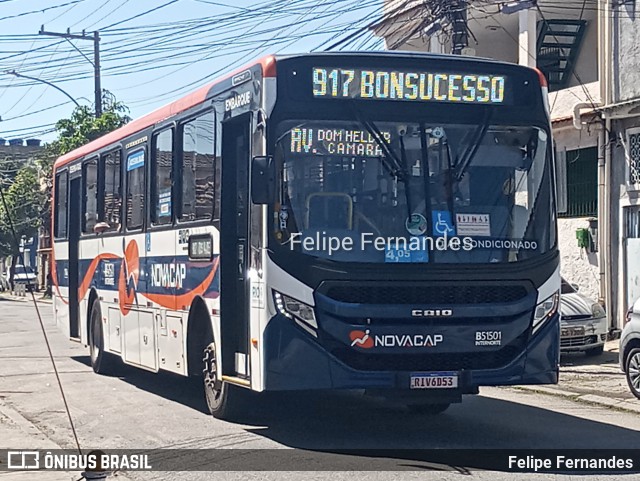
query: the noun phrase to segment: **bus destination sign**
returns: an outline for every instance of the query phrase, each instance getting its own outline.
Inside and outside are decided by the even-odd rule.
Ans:
[[[332,128],[305,128],[297,127],[290,130],[290,154],[317,155],[341,155],[365,157],[379,157],[384,155],[379,144],[371,134],[363,130]],[[391,138],[391,133],[386,131],[380,131],[381,136],[384,141],[389,142]]]
[[[507,77],[503,75],[477,74],[465,73],[386,70],[373,70],[330,68],[321,68],[315,67],[312,74],[313,80],[313,96],[318,98],[390,100],[421,102],[445,102],[463,104],[506,104]]]

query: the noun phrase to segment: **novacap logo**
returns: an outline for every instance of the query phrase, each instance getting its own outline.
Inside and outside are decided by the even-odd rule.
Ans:
[[[443,341],[443,335],[439,334],[413,334],[409,335],[405,334],[399,334],[371,335],[370,331],[368,328],[366,331],[356,330],[350,332],[349,337],[351,341],[351,347],[356,347],[364,349],[368,349],[374,347],[385,347],[389,348],[400,347],[424,347],[429,348],[434,347]]]
[[[370,348],[374,346],[374,341],[372,337],[370,337],[370,330],[362,331],[356,330],[350,332],[349,336],[351,341],[351,346],[353,347],[355,346],[366,349]]]

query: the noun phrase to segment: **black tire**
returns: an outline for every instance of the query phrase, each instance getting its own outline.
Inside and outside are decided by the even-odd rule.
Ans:
[[[91,366],[96,374],[114,374],[119,363],[118,358],[114,355],[104,351],[104,341],[100,303],[96,300],[92,307],[89,324],[88,342],[89,342]]]
[[[636,398],[640,399],[640,348],[634,348],[629,353],[625,361],[625,375],[629,387],[632,393]]]
[[[451,403],[438,403],[436,404],[411,404],[407,405],[408,410],[413,413],[423,415],[437,415],[442,413],[448,409]]]
[[[204,350],[203,355],[203,380],[205,397],[209,411],[215,418],[231,421],[237,421],[242,419],[247,413],[246,406],[247,408],[246,398],[250,393],[244,388],[226,382],[221,379],[219,367],[217,359],[215,343],[211,342]]]
[[[600,346],[595,348],[587,349],[585,352],[586,356],[589,357],[594,357],[602,355],[604,351],[604,346]]]

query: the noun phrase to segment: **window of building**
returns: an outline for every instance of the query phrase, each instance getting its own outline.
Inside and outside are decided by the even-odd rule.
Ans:
[[[103,195],[99,200],[104,204],[100,210],[104,213],[102,220],[110,225],[109,230],[120,231],[121,223],[122,191],[121,178],[121,152],[118,150],[106,154],[102,156],[102,167],[104,187],[103,188]]]
[[[127,219],[127,229],[137,229],[142,227],[144,223],[145,205],[145,150],[138,150],[127,155],[127,201],[126,205]]]
[[[180,218],[182,221],[203,220],[209,220],[213,218],[215,173],[215,115],[213,111],[204,114],[183,125],[182,189]]]
[[[627,130],[628,150],[627,154],[628,168],[628,179],[627,184],[631,186],[640,186],[640,128],[635,128]]]
[[[68,173],[66,170],[57,174],[55,180],[55,195],[54,218],[55,219],[54,234],[56,238],[67,238],[67,207],[68,203],[67,199],[68,191]]]
[[[83,164],[83,202],[82,233],[93,233],[93,229],[98,220],[98,170],[97,159],[93,159]]]
[[[565,190],[560,185],[557,192],[563,192],[566,197],[566,203],[559,199],[558,205],[567,208],[561,210],[559,216],[564,218],[597,216],[597,197],[598,193],[597,180],[597,147],[567,151],[561,156],[557,156],[557,162],[566,162],[566,167],[557,169],[557,175],[561,172],[566,176],[565,180],[558,176],[558,183],[565,182]]]
[[[170,224],[172,221],[172,180],[173,158],[173,130],[169,129],[154,135],[152,143],[152,180],[152,202],[151,217],[154,224],[159,225]]]

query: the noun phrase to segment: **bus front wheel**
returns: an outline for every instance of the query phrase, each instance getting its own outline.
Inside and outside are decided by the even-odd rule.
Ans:
[[[112,374],[115,370],[117,363],[117,358],[112,354],[105,352],[104,347],[104,339],[100,303],[96,300],[92,307],[90,320],[89,339],[90,355],[91,365],[95,373],[102,374]]]
[[[207,405],[210,412],[216,418],[227,420],[236,420],[241,417],[244,411],[243,406],[243,388],[230,384],[222,380],[216,353],[215,343],[211,342],[204,350],[203,357],[203,370],[204,388]]]

